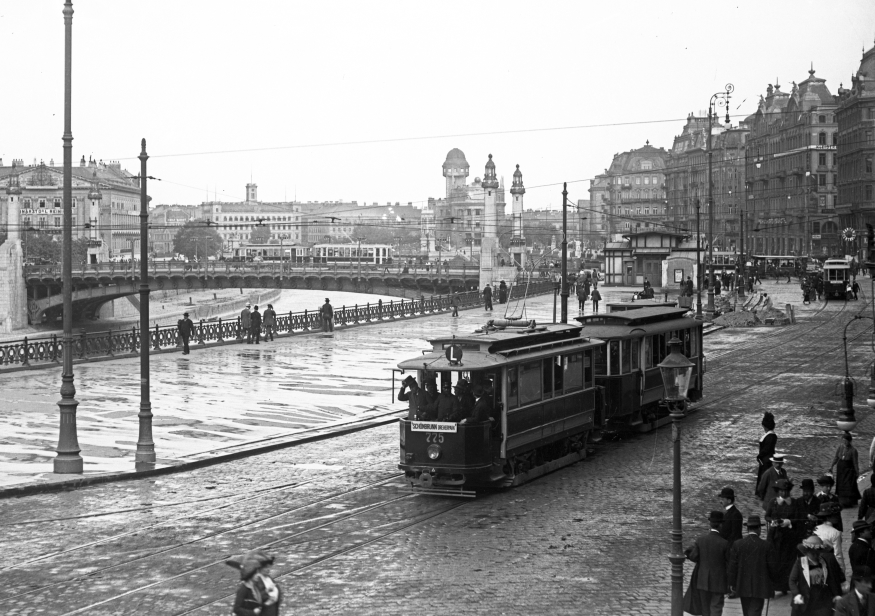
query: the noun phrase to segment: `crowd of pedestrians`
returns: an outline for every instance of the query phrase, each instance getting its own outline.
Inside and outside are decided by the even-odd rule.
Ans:
[[[802,497],[790,496],[795,484],[786,471],[784,456],[776,451],[778,439],[774,415],[766,411],[762,421],[763,434],[760,440],[757,461],[755,494],[763,510],[744,517],[735,505],[735,489],[726,486],[716,496],[722,506],[710,512],[708,519],[710,529],[685,550],[686,557],[695,564],[684,599],[684,611],[694,615],[716,616],[722,614],[726,597],[739,598],[744,616],[761,616],[776,593],[791,595],[792,616],[875,615],[875,596],[872,592],[875,558],[872,542],[875,519],[875,487],[870,487],[861,495],[856,487],[860,474],[859,455],[848,432],[843,433],[829,471],[816,479],[803,477],[800,482]],[[842,510],[857,507],[857,520],[853,522],[851,546],[842,546]],[[875,445],[874,439],[869,454],[869,471],[873,468]]]

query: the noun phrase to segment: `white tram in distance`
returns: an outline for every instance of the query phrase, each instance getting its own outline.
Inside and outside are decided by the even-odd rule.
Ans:
[[[313,263],[345,264],[356,265],[360,263],[364,265],[382,265],[392,263],[393,249],[391,245],[383,244],[315,244],[312,248]]]

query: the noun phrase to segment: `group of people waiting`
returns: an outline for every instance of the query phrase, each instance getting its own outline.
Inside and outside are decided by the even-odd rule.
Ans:
[[[875,595],[871,594],[875,565],[875,550],[872,545],[875,516],[875,488],[869,487],[861,497],[858,490],[859,458],[849,433],[844,433],[828,472],[817,479],[801,479],[801,497],[791,497],[793,483],[786,473],[784,456],[776,453],[775,417],[767,411],[762,420],[763,434],[760,440],[755,494],[761,503],[763,515],[750,515],[746,522],[735,504],[735,490],[726,486],[718,496],[723,508],[711,512],[709,518],[710,530],[685,551],[687,558],[696,563],[684,601],[684,610],[692,614],[721,615],[725,596],[739,597],[744,615],[762,615],[765,602],[779,593],[791,595],[792,616],[830,616],[834,614],[858,615],[875,614]],[[851,529],[853,540],[845,558],[842,542],[842,509],[858,506],[857,519]],[[760,535],[764,526],[767,530],[765,540]]]
[[[586,271],[582,278],[579,276],[576,282],[576,292],[579,304],[579,311],[583,312],[585,308],[585,302],[591,298],[594,314],[598,313],[599,303],[602,299],[598,287],[599,279],[597,275],[593,277],[590,271]]]
[[[455,392],[451,393],[451,381],[447,378],[441,379],[441,392],[437,392],[437,380],[426,380],[424,388],[420,386],[415,377],[408,375],[402,382],[397,399],[409,403],[408,419],[418,421],[431,421],[465,423],[490,421],[493,413],[492,399],[494,390],[491,382],[487,380],[482,383],[472,384],[465,379],[459,378],[454,387]]]
[[[253,310],[251,303],[247,302],[246,306],[241,312],[239,322],[239,326],[241,330],[241,337],[245,332],[247,344],[252,344],[254,338],[255,344],[260,344],[263,329],[265,343],[268,339],[273,342],[276,331],[276,313],[273,308],[272,304],[269,304],[262,315],[257,304]]]
[[[484,301],[484,309],[488,311],[493,311],[493,290],[490,284],[488,282],[482,292],[482,294]],[[498,289],[498,301],[501,305],[507,302],[509,289],[505,281],[501,279]]]

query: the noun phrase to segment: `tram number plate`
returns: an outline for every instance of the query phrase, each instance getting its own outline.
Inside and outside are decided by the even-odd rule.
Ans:
[[[448,433],[456,433],[458,429],[458,425],[453,422],[412,422],[411,429],[414,432],[425,432]]]

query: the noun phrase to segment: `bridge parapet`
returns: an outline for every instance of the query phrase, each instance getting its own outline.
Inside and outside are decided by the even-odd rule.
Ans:
[[[343,306],[334,310],[334,326],[338,328],[433,315],[451,310],[454,299],[460,309],[481,306],[480,292],[472,291],[464,293],[426,297],[415,300],[382,301],[349,307]],[[141,352],[142,337],[137,326],[129,329],[103,332],[81,332],[73,337],[73,358],[77,363],[135,356]],[[27,368],[49,367],[60,364],[63,354],[63,338],[56,334],[43,337],[31,337],[16,341],[0,342],[0,371]],[[201,320],[196,324],[191,344],[201,346],[242,342],[245,336],[238,319],[207,321]],[[318,310],[278,314],[275,335],[281,337],[322,330],[322,320]],[[182,344],[176,326],[157,326],[150,330],[147,337],[150,353],[169,352],[180,349]],[[512,285],[508,297],[513,299],[553,292],[555,285],[551,282],[539,282],[528,285]]]

